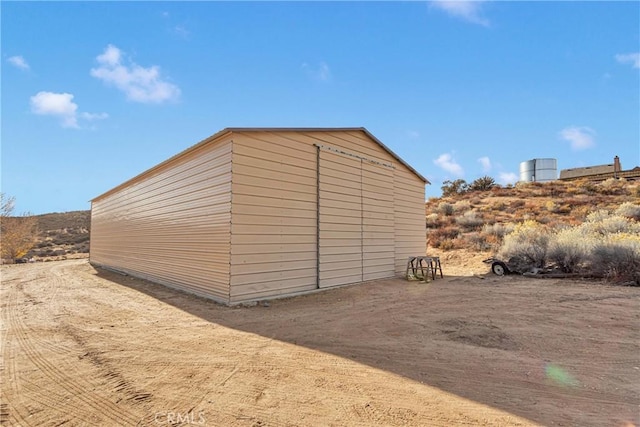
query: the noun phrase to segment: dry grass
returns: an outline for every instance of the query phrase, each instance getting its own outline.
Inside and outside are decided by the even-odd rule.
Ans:
[[[90,220],[91,216],[90,211],[76,211],[61,213],[53,213],[34,216],[37,220],[39,233],[34,246],[25,257],[39,260],[64,259],[72,255],[85,254],[89,252],[90,225]]]
[[[500,247],[505,228],[512,229],[514,225],[527,220],[532,220],[551,227],[557,227],[565,225],[575,226],[584,222],[590,213],[600,210],[615,211],[622,208],[629,217],[636,219],[639,214],[630,204],[638,204],[640,200],[640,183],[614,179],[598,184],[585,181],[537,183],[529,183],[519,184],[513,187],[496,188],[486,191],[471,191],[446,197],[428,199],[426,206],[428,242],[430,247],[442,250],[453,249],[484,250],[488,252],[496,252]]]

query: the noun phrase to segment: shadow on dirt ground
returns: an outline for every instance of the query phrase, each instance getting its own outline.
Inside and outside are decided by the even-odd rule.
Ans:
[[[212,323],[332,354],[387,371],[546,425],[594,425],[617,426],[639,424],[638,411],[640,375],[638,350],[640,317],[640,288],[612,287],[599,282],[542,280],[510,276],[492,276],[445,277],[429,283],[411,282],[399,279],[377,281],[303,296],[260,303],[252,307],[229,307],[142,280],[98,268],[98,277],[143,293]]]

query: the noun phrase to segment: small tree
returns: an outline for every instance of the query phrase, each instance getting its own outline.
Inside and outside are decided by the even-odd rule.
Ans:
[[[37,219],[27,213],[17,216],[14,215],[15,197],[7,197],[4,193],[0,193],[0,251],[3,259],[15,259],[24,256],[32,248],[35,243],[37,232]]]
[[[469,185],[468,189],[471,191],[489,191],[493,188],[497,186],[497,185],[494,179],[488,176],[484,176],[475,180]]]
[[[465,193],[468,189],[468,185],[466,181],[462,179],[458,179],[454,181],[448,180],[444,181],[441,187],[444,197]]]

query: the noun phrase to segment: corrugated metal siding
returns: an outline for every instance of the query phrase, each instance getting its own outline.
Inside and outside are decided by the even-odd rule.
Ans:
[[[394,200],[394,169],[363,161],[362,166],[362,175],[363,187],[362,191],[363,207],[363,279],[370,280],[394,276],[395,266],[394,258],[395,254],[395,236],[394,227],[395,223]]]
[[[90,258],[92,263],[120,270],[170,286],[224,302],[229,302],[231,194],[231,170],[232,148],[231,139],[204,145],[147,176],[143,175],[126,186],[93,201]]]
[[[406,256],[424,253],[426,246],[424,219],[424,182],[361,131],[355,130],[327,132],[310,131],[290,132],[282,131],[234,132],[232,229],[231,246],[231,302],[299,293],[322,287],[334,286],[403,274]],[[317,225],[316,208],[320,208],[319,231]],[[329,148],[318,151],[316,145]],[[413,206],[395,206],[397,202]],[[319,247],[316,246],[318,233],[320,237]],[[318,160],[322,164],[318,172]]]
[[[395,247],[396,275],[403,275],[406,270],[407,258],[411,256],[424,255],[426,251],[425,197],[424,188],[424,182],[402,165],[397,165],[394,176],[394,206],[395,228]]]
[[[362,235],[363,229],[362,206],[362,168],[360,159],[321,149],[319,149],[319,211],[320,215],[319,228],[319,287],[323,288],[359,282],[363,281],[363,244]]]
[[[240,132],[234,135],[233,174],[232,190],[233,194],[231,247],[231,303],[254,299],[305,292],[317,288],[316,250],[316,198],[316,150],[314,146],[299,141],[295,132]]]

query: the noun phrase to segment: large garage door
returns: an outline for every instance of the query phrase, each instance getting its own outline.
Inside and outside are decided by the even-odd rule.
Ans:
[[[319,147],[318,158],[318,209],[319,213],[318,232],[319,243],[318,286],[322,288],[393,276],[394,268],[393,169],[389,166],[370,161],[361,157],[325,147]]]

